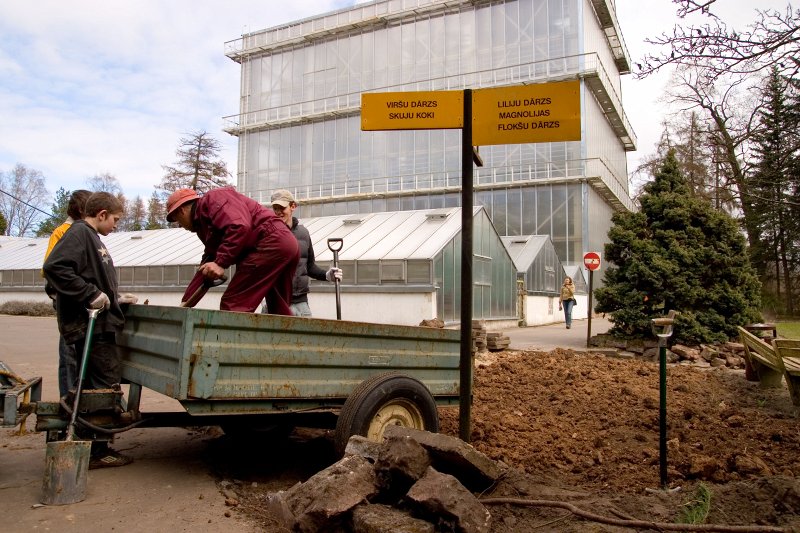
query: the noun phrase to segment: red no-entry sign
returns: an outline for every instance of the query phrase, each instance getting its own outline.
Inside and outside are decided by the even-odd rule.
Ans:
[[[600,254],[597,252],[587,252],[584,256],[584,264],[587,269],[591,271],[597,270],[600,268],[601,262]]]

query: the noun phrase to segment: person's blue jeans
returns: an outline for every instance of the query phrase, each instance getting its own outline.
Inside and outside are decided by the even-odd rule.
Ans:
[[[71,388],[74,388],[77,381],[77,375],[78,371],[74,345],[67,344],[62,336],[59,336],[59,365],[58,369],[59,387],[59,393],[62,398],[68,393]]]
[[[309,304],[306,300],[302,302],[292,303],[290,306],[293,316],[304,317],[311,317],[312,315]]]
[[[574,305],[575,301],[571,299],[562,302],[563,309],[565,317],[566,326],[571,328],[572,318],[572,312]]]

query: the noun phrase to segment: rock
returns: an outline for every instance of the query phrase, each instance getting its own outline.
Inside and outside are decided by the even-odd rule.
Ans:
[[[434,524],[410,516],[406,513],[389,506],[380,504],[362,504],[355,508],[352,515],[353,533],[435,533]]]
[[[408,436],[391,436],[383,443],[378,459],[374,467],[379,488],[391,497],[395,494],[399,497],[406,493],[411,486],[424,475],[431,464],[431,459],[427,451],[417,442]]]
[[[304,483],[297,485],[285,492],[284,499],[289,510],[295,518],[294,530],[304,532],[313,532],[335,530],[343,519],[343,515],[359,504],[378,494],[373,466],[367,459],[354,455],[345,458],[312,476]]]
[[[672,351],[668,349],[666,352],[666,359],[668,363],[674,363],[678,362],[679,358],[677,354]]]
[[[344,454],[346,456],[355,455],[363,457],[373,463],[378,459],[382,446],[381,444],[370,440],[365,437],[358,435],[354,435],[349,438]]]
[[[715,349],[708,346],[702,345],[701,348],[700,357],[704,360],[710,362],[719,355],[719,351]]]
[[[295,522],[295,517],[289,509],[284,497],[286,492],[282,491],[280,492],[267,494],[264,503],[264,510],[271,514],[275,522],[276,527],[291,531]]]
[[[642,356],[647,359],[650,360],[657,360],[659,356],[659,349],[656,347],[652,348],[648,348],[643,352]]]
[[[699,352],[696,350],[680,344],[675,344],[669,349],[674,353],[681,359],[688,360],[696,360],[699,356]]]
[[[733,355],[727,355],[725,358],[727,366],[731,368],[744,368],[744,359],[740,357]]]
[[[483,533],[489,531],[490,513],[478,500],[475,496],[460,484],[456,478],[450,475],[438,472],[433,468],[429,468],[424,476],[412,486],[406,496],[406,500],[413,503],[416,509],[423,515],[436,517],[439,523],[450,522],[454,531],[461,533]],[[447,530],[451,528],[441,528]]]
[[[726,366],[727,362],[726,360],[718,357],[714,357],[710,362],[711,367],[722,367]]]
[[[403,437],[410,437],[427,450],[431,458],[433,467],[442,472],[454,475],[470,490],[477,492],[483,491],[494,483],[503,473],[496,463],[467,443],[454,437],[398,426],[388,426],[384,433],[384,438]]]
[[[744,353],[744,345],[738,342],[733,342],[729,341],[722,344],[723,347],[727,350],[736,353]]]

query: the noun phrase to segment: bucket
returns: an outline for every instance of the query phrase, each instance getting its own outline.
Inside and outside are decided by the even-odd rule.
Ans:
[[[55,441],[47,443],[45,471],[42,493],[41,503],[47,505],[63,505],[75,503],[82,501],[86,498],[88,471],[91,453],[91,441],[70,440],[66,441]]]
[[[43,484],[43,493],[40,502],[46,505],[62,505],[76,503],[82,501],[86,498],[86,491],[89,465],[91,454],[91,441],[74,440],[82,387],[90,351],[95,321],[101,309],[88,309],[89,317],[79,371],[76,391],[66,437],[64,441],[47,442],[45,472]]]

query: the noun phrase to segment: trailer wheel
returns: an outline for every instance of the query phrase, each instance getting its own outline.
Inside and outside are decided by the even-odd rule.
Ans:
[[[343,454],[349,438],[353,435],[361,435],[372,441],[381,442],[386,426],[395,425],[433,432],[437,432],[439,427],[438,413],[435,401],[429,390],[418,380],[397,372],[390,372],[373,376],[360,383],[346,400],[340,412],[336,427],[334,439],[337,452]]]

